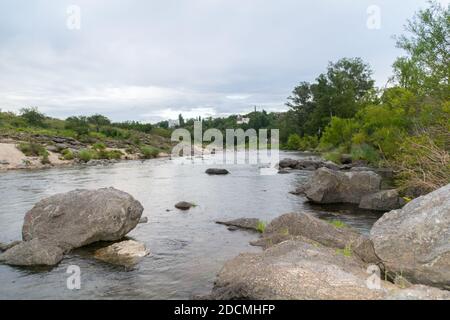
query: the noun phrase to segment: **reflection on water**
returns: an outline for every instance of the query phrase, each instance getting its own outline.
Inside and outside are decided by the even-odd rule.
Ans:
[[[267,222],[283,213],[309,211],[325,219],[340,219],[366,233],[380,215],[343,206],[323,207],[313,206],[305,202],[305,198],[289,194],[298,185],[305,182],[311,173],[306,171],[296,171],[290,174],[266,176],[260,174],[258,165],[242,165],[224,166],[232,173],[227,176],[209,176],[204,173],[206,165],[176,165],[169,160],[159,159],[143,162],[125,162],[103,167],[63,168],[41,171],[8,172],[0,174],[0,242],[20,240],[24,214],[39,200],[51,195],[79,188],[91,189],[111,186],[129,193],[142,203],[145,209],[143,215],[149,218],[149,223],[139,225],[129,235],[145,243],[152,254],[140,262],[134,269],[130,270],[83,257],[82,252],[76,251],[69,255],[55,268],[48,270],[14,268],[0,265],[0,298],[75,299],[187,299],[195,295],[207,294],[212,286],[215,276],[225,261],[244,251],[257,252],[261,249],[250,246],[248,242],[257,238],[256,234],[244,231],[230,232],[223,226],[215,224],[215,220],[224,220],[245,217],[255,217]],[[67,277],[66,270],[69,265],[78,265],[81,269],[81,290],[70,291],[66,285]],[[196,207],[185,213],[174,209],[174,204],[183,200],[197,203]],[[282,153],[281,157],[302,157],[302,155]]]

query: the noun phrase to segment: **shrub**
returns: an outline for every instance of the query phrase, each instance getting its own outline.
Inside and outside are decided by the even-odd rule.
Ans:
[[[371,164],[375,166],[379,164],[380,158],[379,153],[371,146],[367,144],[362,144],[360,145],[356,145],[352,146],[351,154],[352,158],[353,161],[358,160],[364,160]]]
[[[65,160],[72,160],[74,159],[74,155],[72,151],[69,149],[65,149],[60,153],[62,154],[62,158]]]
[[[157,156],[160,152],[161,151],[157,148],[150,146],[145,146],[140,149],[143,157],[145,159],[149,159],[157,157]]]
[[[48,155],[48,151],[42,146],[40,144],[34,143],[21,143],[16,147],[23,153],[27,156],[41,156]]]
[[[287,144],[286,146],[288,150],[300,150],[300,146],[301,140],[300,136],[297,134],[291,134],[288,139]]]
[[[101,151],[106,149],[106,145],[104,143],[98,142],[96,143],[92,146],[94,150]]]
[[[20,117],[26,121],[29,125],[33,126],[42,127],[44,126],[45,116],[43,113],[39,112],[37,108],[24,108],[20,110],[21,114]]]
[[[43,155],[42,156],[41,163],[45,165],[47,164],[51,164],[50,160],[49,159],[49,154],[47,153]]]
[[[351,145],[352,137],[358,130],[359,126],[355,119],[342,119],[337,117],[333,117],[329,125],[325,129],[320,141],[319,148],[322,150],[330,150],[330,148],[341,146],[344,146],[349,149]]]
[[[95,158],[95,155],[92,150],[87,149],[83,149],[79,151],[78,156],[79,159],[84,162],[87,162]]]

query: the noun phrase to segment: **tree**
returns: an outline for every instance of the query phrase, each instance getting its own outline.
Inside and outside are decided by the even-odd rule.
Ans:
[[[183,117],[182,114],[179,114],[178,118],[179,120],[179,126],[182,127],[185,125],[185,122]]]
[[[89,133],[89,124],[87,119],[85,116],[81,116],[77,117],[73,116],[66,119],[66,123],[65,125],[66,129],[72,130],[75,131],[78,136],[80,136],[85,135]]]
[[[345,58],[334,63],[330,63],[326,73],[321,74],[314,83],[303,82],[295,88],[292,94],[288,99],[287,107],[290,107],[295,114],[298,122],[298,132],[301,136],[306,135],[320,135],[325,127],[330,123],[332,117],[349,118],[353,117],[363,106],[367,104],[366,98],[370,92],[374,90],[374,82],[371,69],[369,65],[364,63],[360,58]]]
[[[100,131],[100,127],[103,126],[110,125],[111,123],[111,122],[107,117],[100,114],[95,114],[87,118],[87,122],[95,126],[96,130],[96,132],[98,132]]]
[[[38,111],[39,110],[35,107],[32,107],[28,108],[22,108],[20,111],[20,115],[29,125],[34,126],[43,127],[45,118],[46,118],[44,114]]]
[[[403,35],[397,38],[397,47],[405,50],[408,55],[398,58],[394,65],[395,78],[400,85],[405,88],[422,95],[424,94],[428,95],[433,94],[448,100],[449,94],[450,54],[450,4],[446,7],[440,4],[436,1],[430,1],[430,7],[419,11],[412,20],[408,21],[406,28],[410,35],[409,36]]]

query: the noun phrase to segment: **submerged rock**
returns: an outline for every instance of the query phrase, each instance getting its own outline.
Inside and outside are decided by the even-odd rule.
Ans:
[[[319,168],[313,175],[304,188],[304,193],[309,200],[316,203],[350,203],[359,204],[362,197],[380,191],[381,177],[375,173],[370,171],[356,172],[346,172],[336,171],[325,168]]]
[[[136,264],[140,259],[148,255],[149,253],[144,244],[133,240],[128,240],[124,241],[121,241],[95,251],[94,256],[95,258],[108,263],[120,265],[129,266]]]
[[[400,208],[406,203],[402,198],[400,198],[397,190],[393,189],[394,190],[385,190],[372,194],[367,195],[362,198],[359,205],[359,208],[366,209],[381,211],[388,211]]]
[[[139,224],[143,224],[148,223],[148,217],[142,217],[141,219],[140,217]]]
[[[189,202],[183,201],[176,203],[175,205],[175,209],[176,208],[180,210],[189,210],[190,208],[195,206],[194,204]]]
[[[382,285],[380,289],[369,289],[366,282],[368,277],[365,266],[358,258],[345,256],[333,249],[300,241],[286,241],[265,250],[261,253],[244,253],[226,263],[218,275],[211,294],[210,299],[250,299],[254,300],[277,299],[381,299],[395,286],[387,282],[381,281]]]
[[[142,205],[129,194],[112,188],[107,188],[96,190],[76,190],[66,193],[58,194],[42,200],[35,205],[25,216],[22,234],[24,242],[11,248],[1,255],[0,259],[5,263],[17,265],[43,264],[48,265],[57,264],[62,258],[62,253],[99,241],[114,241],[122,239],[127,233],[137,226],[143,210]]]
[[[217,224],[219,224],[231,227],[235,227],[237,228],[258,231],[258,225],[260,224],[260,220],[256,218],[240,218],[235,220],[227,221],[216,221]]]
[[[425,196],[412,200],[401,209],[388,212],[377,221],[371,230],[370,237],[373,241],[376,254],[383,262],[389,272],[398,273],[413,283],[425,284],[450,290],[450,184]]]
[[[214,168],[210,168],[205,171],[205,173],[209,175],[225,175],[229,174],[229,171],[225,169]]]

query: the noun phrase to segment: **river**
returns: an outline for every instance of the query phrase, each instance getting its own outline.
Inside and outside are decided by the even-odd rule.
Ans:
[[[19,268],[0,265],[0,299],[187,299],[208,293],[212,287],[215,276],[226,261],[242,252],[257,252],[262,249],[250,246],[248,242],[257,238],[257,234],[244,231],[230,231],[224,226],[215,224],[215,220],[226,220],[244,217],[255,217],[267,222],[283,213],[307,211],[325,219],[339,219],[365,233],[381,215],[344,206],[313,206],[305,202],[305,198],[290,194],[298,185],[305,182],[312,173],[307,171],[294,171],[289,174],[261,175],[257,165],[235,165],[227,167],[232,174],[225,176],[209,176],[204,173],[206,165],[175,164],[166,158],[144,161],[128,161],[106,166],[58,168],[38,171],[12,171],[0,174],[0,242],[8,242],[21,239],[21,230],[24,214],[39,200],[51,195],[79,188],[91,189],[111,186],[129,193],[142,203],[145,209],[143,215],[148,217],[148,223],[138,225],[129,235],[139,241],[144,242],[151,253],[132,269],[111,265],[84,257],[82,252],[77,251],[70,254],[56,267],[50,270]],[[81,290],[68,290],[66,283],[69,276],[66,272],[70,265],[78,265],[81,271]],[[182,212],[174,208],[174,204],[182,200],[194,202],[197,206],[189,211]],[[304,154],[283,152],[280,157],[303,158]]]

